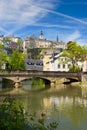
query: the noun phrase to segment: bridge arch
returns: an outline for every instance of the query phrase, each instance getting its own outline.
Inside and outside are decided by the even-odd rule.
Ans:
[[[20,77],[16,76],[18,77],[3,77],[3,79],[7,79],[14,82],[14,84],[17,84],[15,85],[19,84],[19,86],[21,82],[25,80],[36,78],[43,79],[45,83],[45,85],[49,85],[48,84],[50,85],[51,83],[51,79],[50,78],[42,77],[35,76],[34,78],[34,76],[28,77]]]
[[[23,81],[26,80],[35,78],[38,79],[36,78],[41,79],[44,81],[45,85],[50,85],[51,83],[50,79],[44,77],[40,77],[37,76],[33,77],[27,77],[20,80],[21,83]]]

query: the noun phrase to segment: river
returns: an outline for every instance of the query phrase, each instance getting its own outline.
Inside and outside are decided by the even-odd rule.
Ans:
[[[46,121],[49,122],[54,121],[58,122],[58,126],[57,130],[87,130],[87,91],[86,87],[82,87],[82,85],[75,86],[58,84],[57,86],[51,88],[38,90],[34,91],[27,90],[29,84],[30,87],[30,82],[26,81],[23,85],[22,88],[16,89],[14,88],[8,91],[4,91],[3,93],[2,89],[0,89],[0,93],[1,95],[6,94],[12,94],[16,95],[15,97],[20,100],[23,101],[25,110],[26,111],[30,113],[32,113],[36,112],[36,113],[39,117],[42,112],[45,113],[46,117]],[[26,89],[26,90],[23,89],[27,88]],[[1,88],[1,83],[0,86]]]

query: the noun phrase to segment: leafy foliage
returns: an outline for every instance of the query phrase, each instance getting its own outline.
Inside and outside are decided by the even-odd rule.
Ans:
[[[7,57],[7,55],[5,51],[4,50],[4,49],[3,45],[0,45],[0,69],[2,69],[2,66],[6,63]]]
[[[33,90],[43,88],[45,87],[45,83],[43,79],[35,78],[33,76],[32,81],[32,89],[35,89]]]
[[[28,57],[34,59],[39,59],[43,57],[43,55],[41,53],[42,49],[40,48],[31,48],[33,49],[28,49]]]
[[[25,68],[24,60],[24,56],[23,53],[19,52],[18,50],[14,50],[12,54],[11,53],[9,57],[8,64],[9,64],[8,69],[15,70],[24,70]]]
[[[69,69],[70,72],[78,72],[82,69],[78,66],[75,66],[73,69],[73,66],[70,66]]]
[[[31,118],[29,118],[29,122],[27,124],[27,128],[30,128],[29,129],[30,130],[53,130],[57,128],[58,124],[57,122],[52,122],[47,125],[46,126],[45,114],[43,113],[42,112],[39,118],[36,114],[37,113],[34,113],[28,116]],[[28,130],[28,129],[27,129],[27,130]]]
[[[0,105],[0,130],[24,130],[24,125],[25,117],[24,119],[23,109],[21,104],[18,105],[16,101],[10,98],[6,98]]]
[[[5,43],[10,42],[10,39],[6,37],[4,37],[3,42]]]
[[[24,111],[23,104],[20,102],[18,102],[14,99],[9,97],[8,99],[8,97],[0,103],[0,130],[53,130],[57,128],[58,123],[54,122],[53,122],[46,126],[45,123],[45,117],[44,119],[45,114],[43,113],[41,113],[41,117],[39,118],[37,118],[35,112],[34,114],[29,116],[30,117],[29,121],[26,117]]]
[[[76,65],[77,67],[79,61],[80,62],[84,62],[82,61],[86,60],[85,54],[86,56],[87,52],[87,47],[78,45],[75,41],[73,42],[69,42],[71,43],[67,44],[67,49],[63,51],[62,55],[61,56],[68,58],[66,60],[67,62],[71,62],[71,63],[73,67],[73,71]]]

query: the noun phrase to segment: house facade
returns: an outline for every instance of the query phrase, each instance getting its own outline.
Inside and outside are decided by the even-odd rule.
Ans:
[[[87,60],[86,60],[85,60],[82,65],[83,72],[87,72]],[[87,55],[85,55],[86,59],[87,59]]]
[[[66,72],[70,71],[69,70],[70,65],[72,65],[71,62],[66,63],[68,62],[66,62],[66,57],[61,57],[59,56],[63,53],[61,52],[55,55],[54,54],[50,55],[49,56],[50,57],[45,60],[44,58],[45,61],[47,61],[47,62],[43,62],[44,65],[43,68],[44,66],[43,70],[46,71],[57,71],[64,72],[62,71]],[[84,65],[85,61],[83,64],[82,62],[78,62],[78,66],[83,69],[85,71],[86,71],[85,67],[85,63]],[[48,57],[47,55],[44,57]],[[82,68],[82,67],[83,67],[84,68]],[[87,62],[86,62],[86,63],[87,63]]]

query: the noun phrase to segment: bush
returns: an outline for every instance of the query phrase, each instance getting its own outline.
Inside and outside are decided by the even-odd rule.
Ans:
[[[81,71],[81,68],[78,66],[72,67],[74,66],[70,66],[69,69],[70,72],[77,72]]]
[[[24,124],[25,120],[22,106],[19,102],[19,106],[17,102],[15,102],[17,101],[11,98],[5,98],[5,99],[0,105],[0,130],[24,130]]]
[[[36,114],[34,112],[34,114],[29,116],[29,121],[28,119],[24,112],[23,104],[20,102],[14,99],[9,97],[8,99],[8,97],[4,99],[0,104],[0,130],[53,130],[57,128],[58,123],[54,122],[53,122],[46,126],[45,123],[45,117],[44,119],[45,114],[43,113],[42,113],[40,118],[36,118]]]

